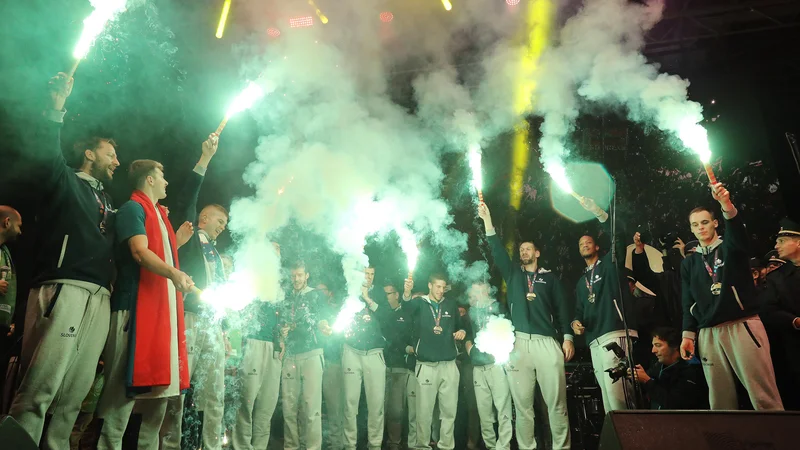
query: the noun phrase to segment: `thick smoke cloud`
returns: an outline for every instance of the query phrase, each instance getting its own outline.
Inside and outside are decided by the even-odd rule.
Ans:
[[[477,90],[499,83],[482,78],[473,91],[465,87],[450,56],[463,42],[466,30],[479,34],[470,40],[486,47],[479,55],[496,55],[504,34],[513,34],[516,16],[488,1],[451,15],[431,14],[430,7],[409,7],[396,11],[393,33],[404,36],[401,51],[393,52],[398,42],[379,38],[388,35],[378,17],[382,10],[371,4],[336,5],[332,11],[319,4],[331,21],[346,19],[347,23],[287,32],[264,48],[253,44],[237,49],[243,58],[243,74],[258,74],[278,88],[251,111],[259,125],[260,139],[256,151],[257,161],[250,165],[243,179],[257,191],[254,196],[234,201],[231,212],[231,229],[238,241],[237,267],[252,270],[261,296],[276,291],[279,281],[279,263],[266,238],[292,222],[326,239],[331,249],[340,254],[350,297],[359,294],[367,259],[363,247],[368,234],[385,234],[404,225],[441,251],[451,281],[476,278],[471,274],[485,271],[485,265],[470,266],[462,259],[468,237],[451,227],[452,218],[439,190],[444,176],[439,163],[444,151],[466,152],[470,143],[479,143],[500,128],[491,120],[493,131],[482,130],[480,125],[492,105],[476,105]],[[386,79],[400,66],[422,61],[433,69],[423,72],[413,81],[416,115],[392,101]],[[251,17],[276,17],[272,8],[267,15],[263,2],[246,4]],[[507,71],[499,70],[492,72],[507,78]],[[484,94],[493,104],[501,101]]]
[[[641,52],[645,44],[644,35],[661,19],[664,7],[663,1],[652,1],[643,5],[620,0],[588,0],[577,14],[569,19],[558,34],[556,44],[543,55],[537,77],[536,113],[544,118],[541,128],[542,136],[540,143],[542,161],[547,171],[557,170],[569,153],[568,140],[581,109],[589,102],[624,110],[632,121],[651,125],[676,135],[685,124],[696,124],[702,120],[702,109],[700,105],[687,99],[688,81],[677,76],[659,73],[658,66],[647,61]]]

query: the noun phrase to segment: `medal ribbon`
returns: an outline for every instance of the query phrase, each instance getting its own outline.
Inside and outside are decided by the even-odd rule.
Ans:
[[[589,293],[589,297],[591,297],[593,293],[593,281],[594,277],[595,269],[599,262],[599,259],[593,264],[592,269],[590,275],[588,278],[584,277],[587,289]]]
[[[705,267],[709,275],[712,279],[712,284],[717,283],[717,274],[719,267],[716,263],[718,259],[719,248],[717,248],[714,253],[713,258],[714,262],[714,268],[712,269],[704,257],[702,258]]]
[[[531,274],[526,271],[527,282],[528,286],[528,292],[532,294],[535,294],[535,278],[536,274]]]
[[[432,304],[433,302],[430,300],[428,300],[430,310],[435,321],[435,326],[438,327],[440,326],[441,314],[441,306],[437,304],[437,312],[434,312],[434,308]]]

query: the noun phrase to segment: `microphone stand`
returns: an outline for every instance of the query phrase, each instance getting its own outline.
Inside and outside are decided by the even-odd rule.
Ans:
[[[631,399],[627,390],[623,384],[623,390],[628,408],[633,409],[637,409],[642,404],[641,399],[641,394],[635,369],[635,362],[633,358],[633,348],[628,324],[623,291],[620,279],[620,272],[617,255],[616,234],[616,228],[617,196],[613,194],[612,201],[612,208],[610,217],[611,223],[611,243],[612,261],[617,272],[616,282],[617,282],[620,297],[619,301],[619,309],[621,316],[625,333],[626,348],[625,349],[626,357],[632,376],[630,381],[633,387],[633,398]],[[611,187],[616,185],[616,180],[612,175],[613,185],[609,185],[609,194],[612,195]],[[623,377],[622,382],[627,383],[626,377]]]

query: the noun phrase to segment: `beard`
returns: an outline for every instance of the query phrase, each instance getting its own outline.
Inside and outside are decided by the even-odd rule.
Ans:
[[[101,167],[93,166],[91,176],[103,183],[111,183],[112,179],[108,172],[110,166]]]
[[[534,259],[532,258],[521,258],[521,263],[524,265],[528,265],[533,263],[534,261]]]

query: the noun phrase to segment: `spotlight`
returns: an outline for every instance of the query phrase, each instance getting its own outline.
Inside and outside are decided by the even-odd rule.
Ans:
[[[276,38],[280,36],[281,32],[277,28],[271,27],[269,29],[268,27],[267,33],[269,37]]]
[[[295,17],[289,19],[289,24],[291,28],[308,27],[313,26],[313,16],[303,16],[301,17]]]
[[[519,4],[520,2],[520,0],[505,0],[507,4],[507,5],[511,6],[515,6]]]
[[[382,12],[379,17],[382,22],[387,23],[392,21],[393,19],[393,14],[390,12]]]

